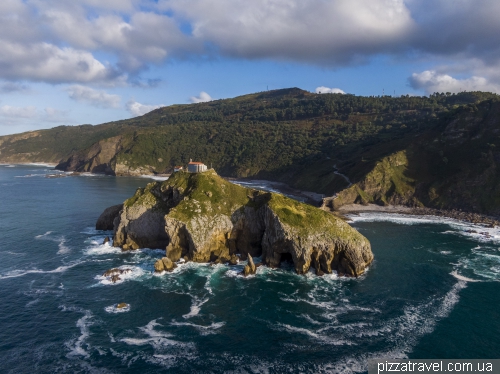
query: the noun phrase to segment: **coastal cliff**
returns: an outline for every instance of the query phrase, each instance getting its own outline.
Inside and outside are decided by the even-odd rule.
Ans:
[[[144,188],[138,189],[135,195],[126,201],[114,221],[114,245],[126,250],[146,247],[166,249],[166,257],[174,262],[181,259],[198,262],[228,262],[238,254],[244,259],[261,255],[263,264],[277,268],[283,260],[292,260],[296,273],[305,274],[311,266],[315,268],[317,274],[330,273],[335,270],[341,275],[360,276],[373,259],[369,241],[345,222],[329,213],[278,194],[249,189],[230,183],[217,175],[216,171],[210,170],[203,173],[176,172],[168,181],[150,183]]]
[[[354,204],[401,205],[414,208],[427,208],[460,211],[470,213],[480,213],[496,217],[500,217],[500,137],[500,101],[488,101],[466,107],[458,108],[452,117],[433,130],[416,138],[401,150],[389,154],[370,163],[370,152],[365,152],[360,161],[353,163],[348,172],[353,181],[352,185],[341,191],[335,196],[324,200],[323,208],[335,210],[346,204]],[[371,164],[371,169],[366,168],[365,164]]]

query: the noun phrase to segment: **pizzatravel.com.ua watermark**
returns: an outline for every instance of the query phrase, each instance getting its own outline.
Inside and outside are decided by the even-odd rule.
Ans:
[[[413,360],[401,360],[377,359],[369,361],[368,366],[368,374],[375,374],[398,373],[403,373],[407,374],[412,373],[418,374],[433,373],[447,373],[451,374],[470,373],[500,374],[500,359],[486,360],[488,359],[454,360],[449,359],[445,360],[417,359]]]

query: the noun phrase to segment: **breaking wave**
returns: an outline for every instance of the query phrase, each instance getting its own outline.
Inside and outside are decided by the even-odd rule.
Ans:
[[[164,176],[148,175],[140,175],[141,178],[152,179],[158,181],[165,181],[169,179],[169,177],[168,176]]]
[[[142,278],[146,275],[150,275],[151,273],[138,266],[121,265],[123,266],[116,268],[124,272],[120,273],[117,272],[118,278],[113,280],[111,276],[97,275],[94,279],[98,280],[101,285],[118,285],[124,282],[132,280],[136,280]]]
[[[121,249],[118,247],[114,247],[110,244],[111,242],[106,243],[104,244],[100,244],[104,240],[99,240],[92,239],[90,242],[91,246],[83,250],[84,254],[89,256],[98,255],[117,254],[122,253]]]
[[[493,228],[479,224],[475,224],[451,218],[426,215],[411,215],[392,213],[384,213],[364,212],[357,214],[351,214],[347,216],[354,222],[389,222],[406,225],[433,224],[446,224],[454,230],[443,231],[443,234],[461,235],[479,242],[500,244],[500,228],[497,227]]]

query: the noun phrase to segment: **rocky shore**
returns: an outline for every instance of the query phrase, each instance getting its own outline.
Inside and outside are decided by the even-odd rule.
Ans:
[[[419,215],[430,215],[451,218],[459,220],[476,224],[481,224],[490,227],[500,226],[500,222],[498,217],[494,217],[476,213],[466,212],[458,210],[444,210],[428,208],[411,208],[410,214]]]
[[[475,224],[481,224],[490,227],[500,226],[500,218],[477,213],[454,210],[436,209],[424,207],[410,207],[399,205],[394,205],[382,206],[374,204],[368,204],[364,205],[360,204],[345,204],[336,210],[341,214],[364,212],[373,212],[394,213],[416,215],[424,215],[451,218]]]

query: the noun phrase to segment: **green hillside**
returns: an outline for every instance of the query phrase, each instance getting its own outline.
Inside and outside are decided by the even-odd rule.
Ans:
[[[366,150],[361,156],[367,162],[350,160],[350,164],[344,164],[357,183],[340,193],[338,198],[333,201],[333,207],[348,203],[402,204],[412,206],[423,206],[448,209],[453,208],[468,211],[500,215],[500,108],[500,102],[495,99],[460,107],[431,129],[416,137],[410,142],[386,157],[381,158],[379,149],[373,152]],[[365,167],[364,163],[370,163],[369,168]]]
[[[221,175],[235,177],[251,177],[285,182],[297,188],[331,195],[349,186],[346,179],[333,172],[337,169],[356,184],[355,188],[363,190],[361,184],[369,174],[373,176],[388,170],[378,166],[386,157],[404,151],[409,163],[398,171],[391,170],[394,186],[387,182],[380,184],[380,191],[373,196],[367,192],[356,200],[383,204],[393,202],[404,191],[408,196],[420,189],[436,191],[437,199],[429,191],[412,201],[416,204],[437,205],[457,204],[453,198],[444,196],[445,182],[453,178],[476,178],[477,174],[496,165],[497,131],[499,96],[490,93],[468,92],[457,94],[434,94],[429,97],[407,96],[395,98],[389,96],[375,97],[335,94],[314,94],[295,88],[251,94],[229,99],[186,105],[175,105],[158,109],[140,117],[94,126],[61,127],[16,135],[0,137],[0,162],[61,162],[59,168],[66,170],[105,172],[118,175],[130,175],[142,173],[169,173],[174,165],[185,164],[192,158],[213,166]],[[472,209],[482,210],[485,202]],[[497,173],[492,171],[491,181],[495,180]]]

